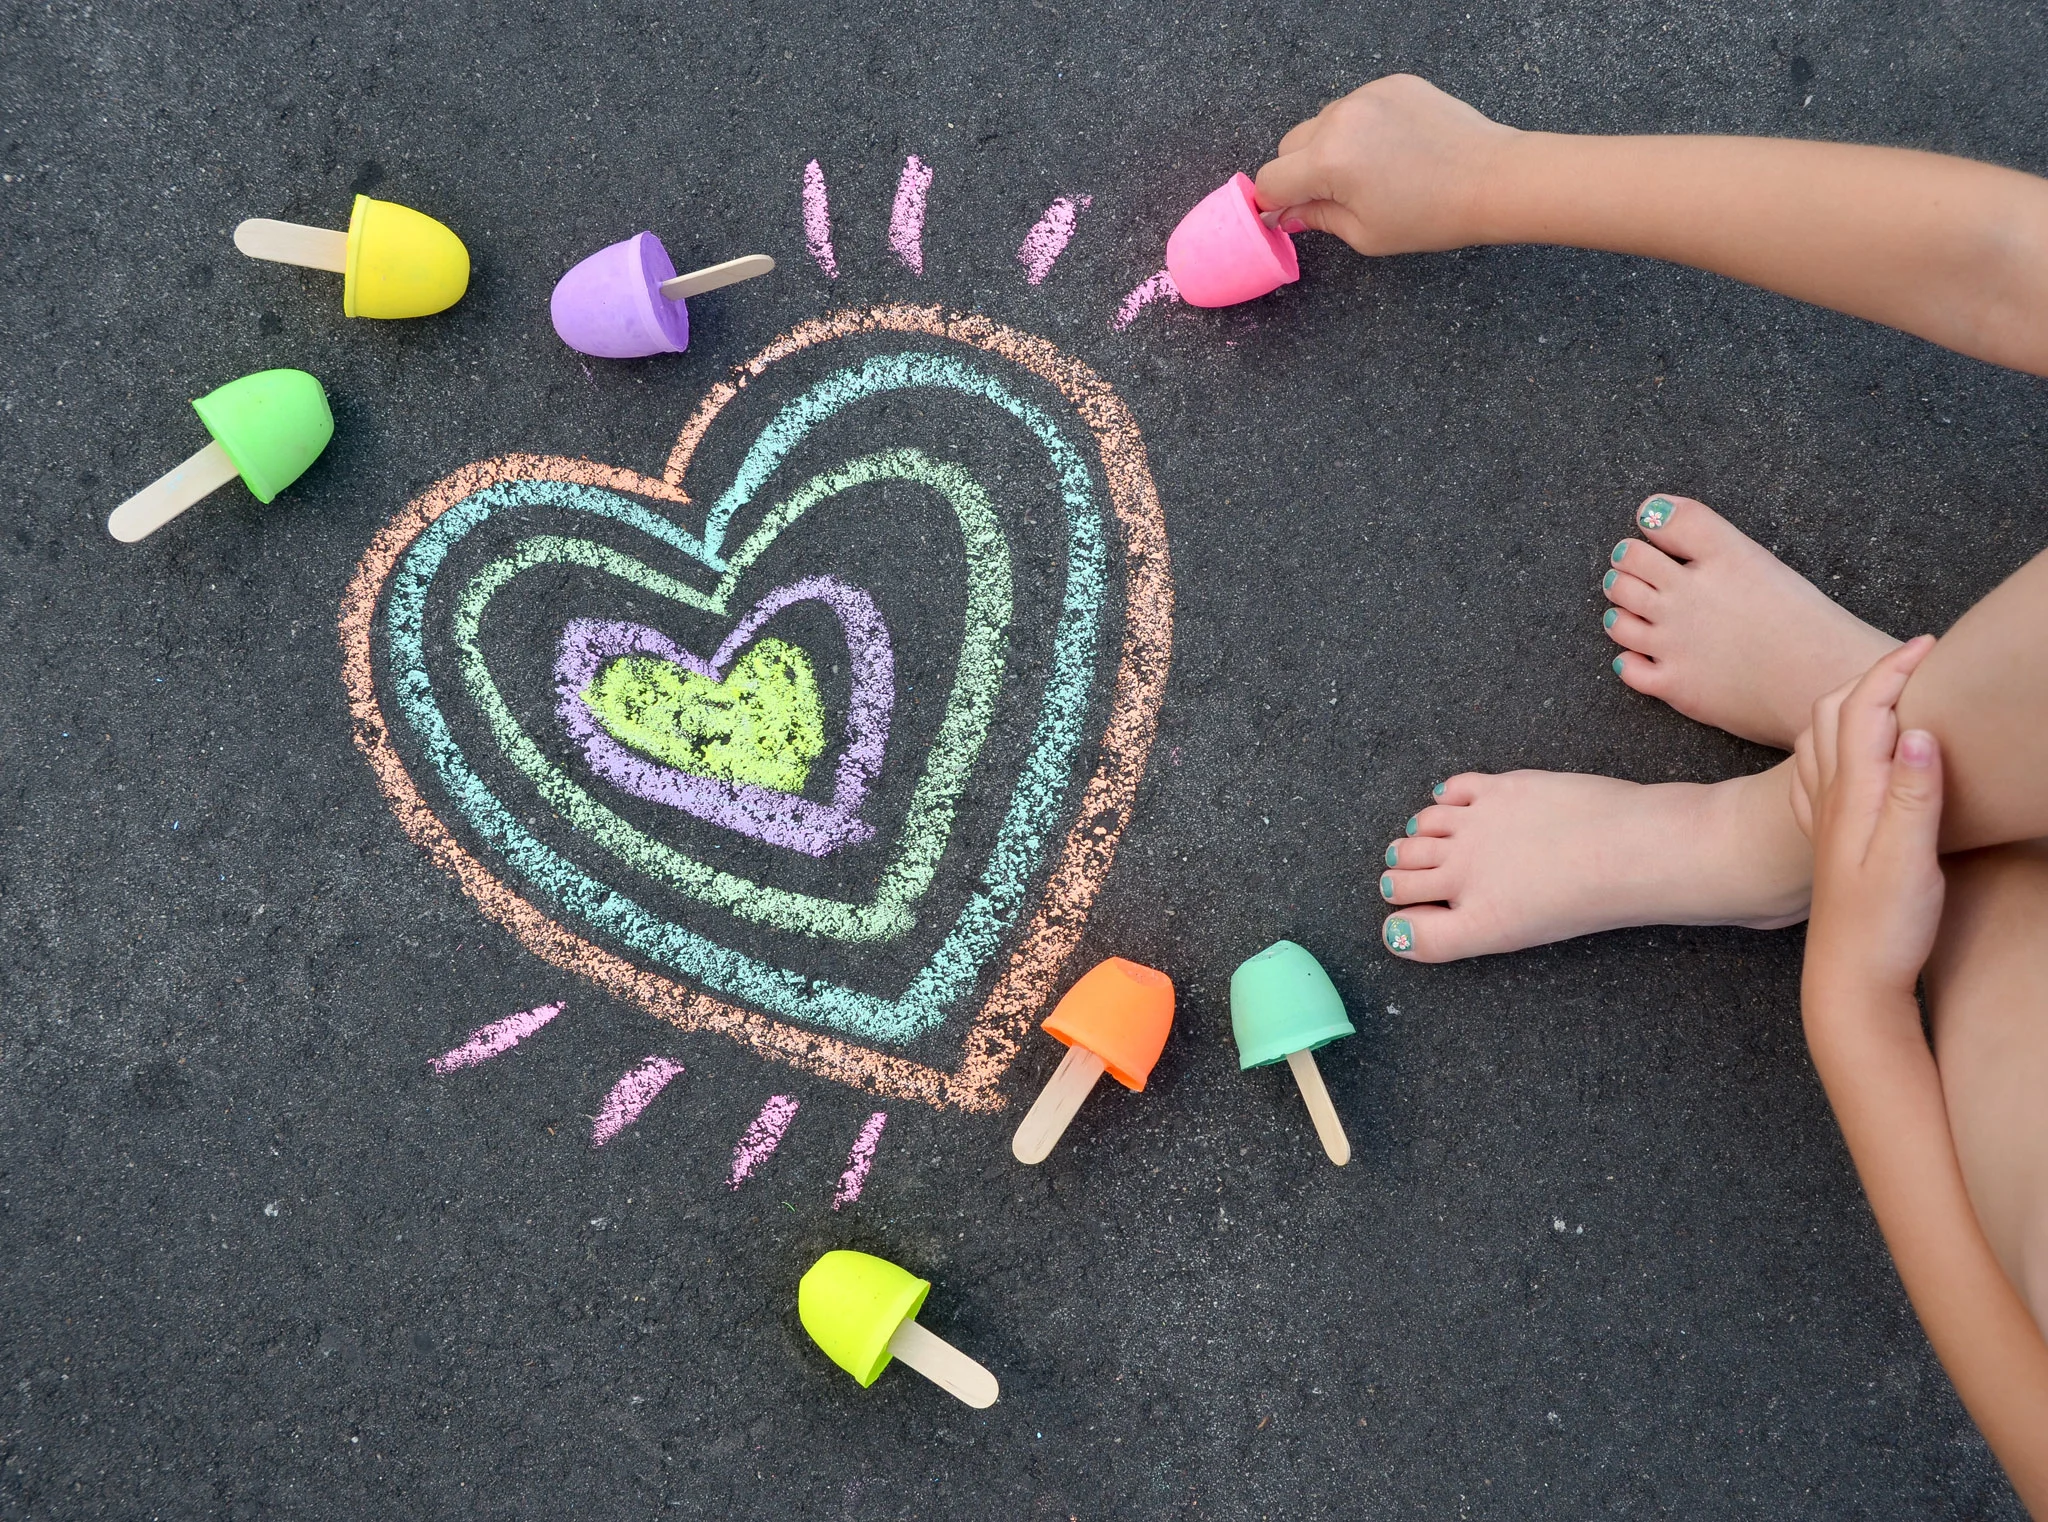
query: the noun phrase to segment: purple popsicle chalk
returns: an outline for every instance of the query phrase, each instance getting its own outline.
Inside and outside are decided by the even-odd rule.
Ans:
[[[588,255],[561,278],[550,297],[551,320],[559,337],[573,349],[602,358],[634,358],[686,350],[690,334],[685,298],[770,271],[774,262],[765,255],[750,255],[678,276],[661,240],[652,231],[645,231]]]

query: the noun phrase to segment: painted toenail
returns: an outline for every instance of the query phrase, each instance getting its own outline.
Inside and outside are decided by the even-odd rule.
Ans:
[[[1611,570],[1604,575],[1602,585],[1604,591],[1611,591],[1618,579],[1619,571]]]
[[[1393,901],[1393,880],[1391,874],[1382,874],[1379,885],[1379,890],[1383,899],[1389,902]]]
[[[1617,609],[1609,608],[1603,615],[1602,620],[1603,628],[1611,630],[1618,619],[1619,614]]]
[[[1386,921],[1383,927],[1383,938],[1388,950],[1398,953],[1412,951],[1414,947],[1413,926],[1404,918],[1396,917]]]
[[[1658,530],[1665,526],[1675,512],[1675,504],[1665,497],[1657,496],[1649,499],[1638,509],[1637,520],[1640,527],[1647,531]]]
[[[1447,787],[1447,782],[1440,781],[1432,787],[1432,797],[1439,799],[1444,797]]]
[[[1629,541],[1624,540],[1618,543],[1611,553],[1611,561],[1617,565],[1621,563],[1629,547]]]
[[[1398,866],[1396,845],[1390,843],[1385,854],[1385,865],[1390,868]]]
[[[1411,837],[1416,834],[1418,827],[1418,816],[1411,816],[1405,823],[1405,834]]]
[[[1623,672],[1623,656],[1617,655],[1613,660],[1611,664],[1611,668],[1616,676],[1621,676]]]

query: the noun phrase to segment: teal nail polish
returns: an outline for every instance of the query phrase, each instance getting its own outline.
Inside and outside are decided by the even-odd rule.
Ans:
[[[1617,609],[1610,608],[1603,613],[1602,622],[1604,629],[1611,630],[1618,619],[1619,614]]]
[[[1638,510],[1637,517],[1638,526],[1647,531],[1658,530],[1665,526],[1675,512],[1675,504],[1663,496],[1649,498]]]
[[[1385,865],[1390,868],[1397,866],[1397,846],[1390,844],[1385,853]]]
[[[1611,570],[1604,575],[1602,583],[1603,591],[1611,591],[1618,579],[1618,571]]]
[[[1617,565],[1621,563],[1629,547],[1629,542],[1625,540],[1618,543],[1611,553],[1611,561]]]
[[[1396,917],[1387,920],[1383,926],[1383,940],[1390,951],[1399,953],[1411,951],[1415,948],[1412,927],[1405,918]]]
[[[1611,668],[1616,676],[1621,676],[1623,669],[1623,657],[1618,655],[1613,660],[1611,664]]]
[[[1432,797],[1439,799],[1444,797],[1447,786],[1446,782],[1440,781],[1432,787]]]
[[[1393,880],[1391,874],[1383,874],[1380,880],[1379,888],[1382,898],[1388,902],[1392,902],[1393,896]]]
[[[1405,828],[1405,834],[1412,837],[1416,834],[1418,827],[1418,816],[1412,816],[1406,821]]]

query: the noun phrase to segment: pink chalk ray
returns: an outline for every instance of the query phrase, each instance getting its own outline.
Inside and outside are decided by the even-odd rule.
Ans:
[[[826,183],[820,163],[815,157],[807,163],[804,173],[802,204],[803,225],[807,249],[826,277],[836,279],[839,272],[831,237],[831,226]]]
[[[839,1180],[832,1207],[836,1211],[859,1200],[874,1161],[877,1147],[888,1117],[886,1111],[878,1111],[871,1114],[863,1125],[850,1151],[847,1166]]]
[[[1129,327],[1144,307],[1159,301],[1178,302],[1181,298],[1171,276],[1163,269],[1141,283],[1125,296],[1111,322],[1111,330],[1120,332]]]
[[[435,1072],[444,1075],[479,1064],[508,1050],[552,1021],[564,1007],[562,1001],[539,1006],[486,1025],[474,1031],[466,1042],[432,1059],[430,1064]]]
[[[899,180],[892,211],[889,234],[890,246],[900,260],[915,274],[922,275],[924,268],[922,241],[928,197],[934,172],[913,153],[907,159]]]
[[[594,1120],[591,1141],[593,1148],[604,1145],[634,1123],[670,1083],[684,1072],[682,1065],[660,1056],[648,1056],[636,1067],[620,1078],[609,1093]]]
[[[1035,286],[1041,284],[1074,235],[1079,215],[1092,204],[1092,197],[1084,194],[1077,198],[1064,196],[1055,199],[1028,233],[1017,251],[1017,258],[1024,266],[1027,283]]]
[[[734,1190],[776,1151],[799,1107],[799,1101],[792,1095],[775,1095],[770,1098],[736,1144],[728,1187]]]

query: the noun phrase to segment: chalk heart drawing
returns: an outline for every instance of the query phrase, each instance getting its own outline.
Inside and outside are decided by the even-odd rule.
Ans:
[[[1129,819],[1154,735],[1171,653],[1172,590],[1162,510],[1134,418],[1105,381],[1049,343],[978,316],[892,305],[819,318],[778,339],[714,387],[685,425],[660,478],[577,459],[511,454],[458,469],[406,505],[371,541],[342,600],[339,631],[355,740],[405,833],[531,952],[682,1029],[722,1033],[768,1058],[879,1093],[979,1111],[1000,1108],[999,1081],[1078,940]],[[825,574],[740,600],[747,571],[784,530],[854,487],[891,479],[924,486],[953,513],[965,555],[965,614],[951,689],[928,753],[920,768],[886,866],[866,900],[840,901],[743,879],[644,832],[544,753],[509,708],[483,654],[480,629],[492,600],[538,566],[581,566],[733,625],[708,658],[646,624],[571,618],[555,652],[556,716],[602,785],[814,857],[875,835],[861,811],[887,752],[895,666],[890,632],[866,591]],[[507,762],[577,835],[632,872],[736,917],[821,941],[880,946],[908,931],[949,846],[955,810],[980,765],[976,795],[1003,796],[982,754],[1000,692],[1012,612],[1011,558],[998,505],[966,471],[910,448],[879,449],[790,487],[778,468],[817,426],[879,396],[915,389],[945,389],[1009,413],[1045,450],[1065,513],[1064,581],[1025,752],[970,893],[925,963],[895,995],[878,995],[774,965],[634,902],[628,877],[602,881],[524,828],[530,798],[500,798],[457,742],[429,672],[429,648],[446,637],[465,694]],[[862,353],[781,407],[692,531],[681,521],[698,510],[685,485],[692,456],[722,410],[780,359],[860,337]],[[574,513],[633,529],[719,578],[708,592],[610,544],[536,531],[469,577],[444,618],[428,619],[428,598],[453,550],[485,522],[518,525],[522,514],[556,527]],[[828,738],[811,656],[762,630],[780,610],[817,602],[839,621],[853,676],[845,732]],[[466,846],[407,770],[374,673],[380,632],[392,703],[448,802],[490,859]],[[949,1024],[960,1032],[958,1065],[947,1069],[905,1056],[906,1043]],[[805,795],[812,767],[836,748],[830,800]],[[1100,644],[1120,627],[1120,649],[1104,690]],[[728,552],[727,529],[746,511],[759,525]]]

